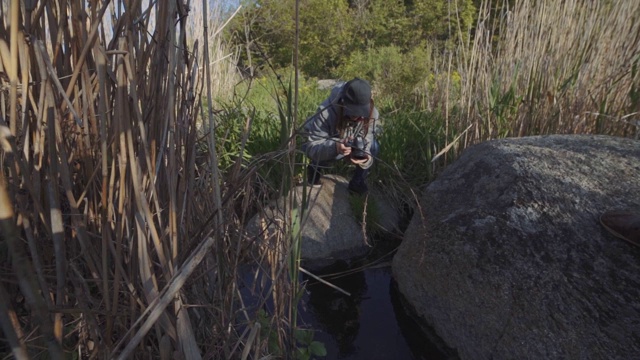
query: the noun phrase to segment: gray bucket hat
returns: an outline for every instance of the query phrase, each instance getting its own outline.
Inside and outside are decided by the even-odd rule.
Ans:
[[[344,87],[342,97],[344,108],[344,115],[347,116],[368,118],[370,116],[371,106],[371,88],[369,83],[362,79],[356,77],[345,84]]]

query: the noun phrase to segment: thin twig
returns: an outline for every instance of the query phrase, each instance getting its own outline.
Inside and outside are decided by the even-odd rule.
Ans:
[[[327,281],[313,274],[301,267],[298,267],[299,271],[300,271],[306,274],[316,280],[340,292],[348,296],[352,296],[351,295],[350,293]]]

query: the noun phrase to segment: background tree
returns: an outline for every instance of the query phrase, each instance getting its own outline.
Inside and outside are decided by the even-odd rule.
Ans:
[[[352,19],[355,24],[353,40],[352,44],[355,49],[364,51],[369,48],[384,47],[394,45],[403,49],[407,49],[416,44],[416,39],[420,37],[420,32],[411,24],[411,20],[407,15],[407,10],[403,0],[361,0],[356,2],[351,8]]]
[[[258,69],[265,67],[265,61],[270,61],[276,68],[288,67],[292,61],[294,30],[293,12],[295,0],[252,0],[245,4],[245,8],[233,22],[230,27],[231,42],[248,49],[249,53],[245,51],[241,59],[244,67],[251,66]],[[346,2],[342,0],[307,0],[300,3],[300,61],[304,72],[310,75],[319,76],[326,75],[338,65],[341,56],[348,48],[352,25],[349,14],[349,9]]]
[[[440,0],[415,0],[408,7],[411,24],[420,30],[421,34],[420,39],[422,40],[437,41],[443,44],[455,42],[458,37],[459,32],[466,34],[473,25],[476,15],[476,8],[472,0],[458,0],[454,1]]]
[[[232,43],[243,47],[245,51],[241,55],[240,60],[241,68],[250,69],[259,69],[265,66],[267,60],[276,65],[290,64],[292,57],[292,40],[294,36],[293,6],[291,0],[282,1],[274,0],[249,0],[244,5],[244,10],[234,18],[229,27]]]
[[[303,72],[310,75],[323,77],[330,76],[340,64],[344,54],[349,53],[352,44],[354,23],[349,9],[345,0],[310,0],[302,2],[300,9],[301,32],[300,39],[300,59]]]
[[[466,34],[476,18],[476,8],[471,0],[423,0],[419,1],[393,0],[302,0],[300,6],[300,58],[303,72],[307,75],[320,77],[337,76],[336,70],[356,51],[363,53],[371,49],[393,46],[399,49],[401,53],[406,53],[433,41],[441,49],[447,44],[454,44],[459,38],[458,33]],[[245,62],[257,56],[269,59],[275,67],[285,67],[291,64],[292,52],[294,0],[250,0],[230,28],[233,42],[250,50],[241,60]],[[265,65],[254,61],[252,65],[259,67]]]

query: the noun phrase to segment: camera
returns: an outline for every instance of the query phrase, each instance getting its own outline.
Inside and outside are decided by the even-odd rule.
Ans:
[[[352,148],[351,157],[357,159],[363,159],[367,158],[367,154],[365,150],[365,141],[363,137],[361,136],[356,136],[356,137],[352,139],[347,141],[345,145],[350,147]]]

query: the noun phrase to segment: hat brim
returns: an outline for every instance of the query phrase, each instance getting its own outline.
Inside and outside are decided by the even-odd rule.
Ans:
[[[363,105],[351,104],[345,104],[344,109],[344,114],[345,116],[354,117],[361,117],[368,118],[370,114],[370,105],[368,104]]]

